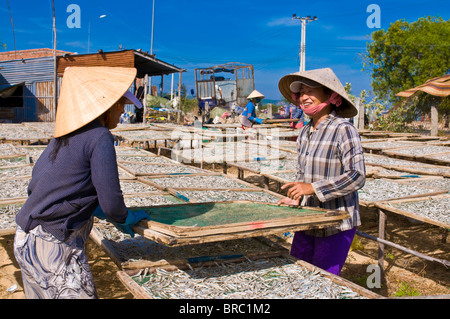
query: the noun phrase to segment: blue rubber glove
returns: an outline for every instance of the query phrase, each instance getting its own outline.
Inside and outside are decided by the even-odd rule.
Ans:
[[[255,118],[254,121],[259,124],[262,124],[262,120],[258,118]]]
[[[99,204],[94,212],[94,216],[100,219],[108,220],[109,221],[119,230],[124,233],[126,233],[130,235],[130,236],[134,238],[134,233],[132,230],[132,226],[139,222],[140,220],[145,219],[150,219],[150,217],[146,212],[142,210],[136,211],[132,211],[128,210],[128,215],[126,220],[125,223],[119,223],[113,222],[110,220],[108,218],[102,210]]]
[[[104,220],[108,219],[107,217],[102,210],[99,204],[93,214],[96,217],[100,219],[104,219]]]
[[[125,233],[129,234],[133,239],[135,234],[134,231],[133,233],[132,226],[133,226],[143,219],[150,219],[150,217],[147,212],[143,210],[139,210],[133,211],[128,210],[128,215],[126,219],[125,223],[114,223],[115,227],[124,233]]]

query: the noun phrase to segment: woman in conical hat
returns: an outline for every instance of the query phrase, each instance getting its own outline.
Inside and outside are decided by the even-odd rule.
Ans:
[[[63,78],[55,125],[55,136],[35,164],[28,190],[28,198],[16,218],[17,226],[14,247],[15,255],[21,269],[26,298],[39,299],[80,298],[97,298],[97,292],[84,250],[84,246],[93,224],[93,215],[109,219],[118,229],[133,236],[132,226],[140,220],[149,216],[144,212],[128,210],[124,202],[123,195],[120,187],[113,136],[109,130],[117,125],[126,101],[134,103],[138,107],[143,107],[139,102],[128,90],[136,76],[136,68],[96,67],[73,67],[66,69]]]
[[[262,124],[262,120],[256,117],[256,106],[264,97],[265,96],[256,90],[254,90],[247,98],[249,101],[245,108],[244,112],[242,113],[242,117],[241,124],[243,129],[251,128],[252,127],[254,123]]]
[[[339,275],[346,258],[356,231],[356,226],[360,225],[358,190],[364,186],[365,180],[365,168],[362,148],[357,130],[346,118],[352,117],[357,114],[357,110],[346,94],[342,84],[331,69],[327,68],[294,73],[284,76],[279,82],[279,88],[283,96],[300,107],[311,118],[310,122],[301,129],[297,140],[298,170],[296,181],[283,185],[281,189],[287,189],[287,197],[278,203],[318,207],[329,209],[343,210],[349,212],[349,217],[341,222],[339,226],[313,231],[296,232],[293,239],[291,250],[291,255],[311,263],[334,274]]]

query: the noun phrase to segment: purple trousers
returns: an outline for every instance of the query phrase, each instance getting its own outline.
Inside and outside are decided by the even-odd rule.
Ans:
[[[299,259],[307,262],[331,273],[339,276],[341,270],[344,264],[354,237],[356,232],[356,226],[355,228],[326,237],[317,237],[305,234],[305,232],[296,232],[293,239],[290,254]]]

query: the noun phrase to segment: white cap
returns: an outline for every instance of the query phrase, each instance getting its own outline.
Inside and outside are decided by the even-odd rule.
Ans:
[[[294,81],[290,84],[290,88],[291,92],[296,93],[300,92],[301,86],[303,84],[311,88],[317,88],[322,86],[321,84],[311,80],[304,78],[302,80],[298,81]]]

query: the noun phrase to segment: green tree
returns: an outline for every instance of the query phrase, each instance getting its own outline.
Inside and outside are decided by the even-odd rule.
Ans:
[[[385,99],[393,103],[398,102],[401,98],[394,95],[400,92],[422,84],[429,79],[446,74],[450,69],[450,20],[446,21],[439,17],[432,17],[428,16],[411,23],[404,20],[399,20],[391,24],[387,30],[378,30],[372,33],[372,42],[367,44],[367,52],[363,57],[365,70],[369,70],[372,75],[372,90],[377,97]]]
[[[447,121],[450,113],[450,104],[448,98],[437,98],[424,93],[416,93],[412,99],[406,99],[395,95],[400,92],[415,87],[424,83],[428,80],[446,74],[450,71],[450,21],[444,20],[440,17],[427,16],[410,23],[404,20],[399,20],[391,24],[387,30],[379,30],[372,33],[372,42],[368,43],[366,54],[362,56],[364,64],[363,69],[372,73],[372,89],[377,99],[386,101],[394,105],[393,109],[389,112],[386,118],[380,119],[379,123],[382,129],[398,130],[402,123],[411,121],[421,114],[430,112],[430,102],[438,103],[438,111]]]

